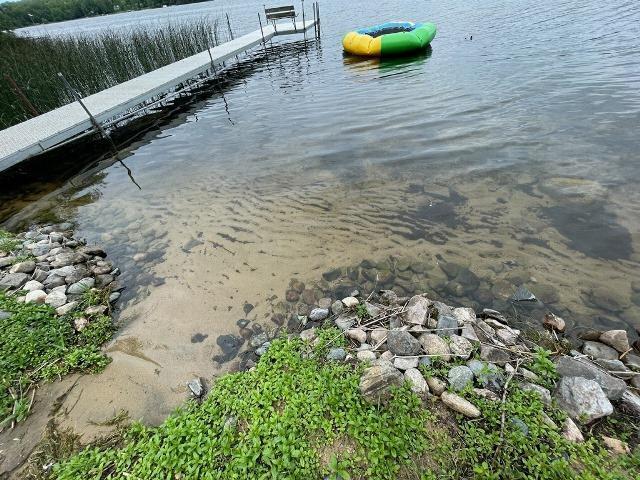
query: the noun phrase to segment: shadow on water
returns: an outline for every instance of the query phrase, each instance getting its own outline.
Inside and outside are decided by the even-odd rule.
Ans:
[[[347,67],[356,71],[361,70],[369,70],[376,68],[381,72],[385,74],[406,71],[408,67],[417,67],[422,65],[432,56],[433,50],[430,44],[426,49],[421,51],[408,53],[403,55],[385,58],[373,57],[361,57],[343,52],[343,64]]]

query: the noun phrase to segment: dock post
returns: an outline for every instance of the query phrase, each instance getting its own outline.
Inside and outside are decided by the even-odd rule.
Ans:
[[[315,2],[312,3],[313,18],[314,30],[314,35],[316,39],[317,37],[317,32],[316,17]]]
[[[124,163],[121,158],[117,147],[112,139],[97,121],[82,101],[80,95],[69,83],[62,73],[58,71],[58,75],[61,79],[67,89],[81,106],[88,116],[93,126],[109,143],[114,154],[115,159],[126,169],[128,175],[133,183],[141,190],[142,190],[141,186],[136,181],[133,177],[131,170]]]
[[[305,17],[304,0],[302,0],[302,10],[303,28],[303,33],[305,42],[305,44],[307,39],[306,32],[306,24]],[[295,24],[295,20],[294,18],[294,22]]]
[[[320,38],[321,28],[321,23],[319,9],[319,4],[320,3],[316,2],[317,19],[318,31],[318,38]]]
[[[262,42],[265,53],[265,57],[266,55],[268,58],[266,47],[266,42],[264,37],[264,33],[261,21],[260,13],[258,11],[258,16],[260,27],[262,38]]]

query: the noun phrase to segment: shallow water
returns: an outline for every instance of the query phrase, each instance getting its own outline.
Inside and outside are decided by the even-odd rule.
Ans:
[[[281,325],[326,295],[391,286],[408,295],[416,288],[453,303],[508,310],[537,325],[547,308],[562,315],[574,332],[583,327],[640,328],[640,293],[631,287],[638,276],[640,216],[638,129],[640,125],[640,8],[632,1],[505,2],[379,2],[373,12],[369,2],[322,1],[323,37],[319,44],[292,38],[274,44],[266,61],[259,49],[227,68],[224,99],[216,92],[128,148],[126,161],[143,190],[138,190],[117,163],[86,178],[30,186],[29,191],[0,194],[5,225],[16,226],[36,218],[60,217],[77,223],[80,234],[105,246],[129,287],[120,315],[123,325],[110,351],[115,361],[103,376],[81,379],[86,412],[68,417],[77,429],[98,410],[126,408],[150,421],[158,421],[185,396],[184,381],[195,374],[207,378],[241,360],[243,345],[252,332]],[[362,60],[342,56],[339,37],[350,29],[396,19],[433,20],[440,28],[431,50],[421,55],[397,60]],[[224,3],[218,2],[86,20],[47,27],[56,34],[83,26],[87,30],[163,20],[226,10]],[[261,2],[233,2],[228,11],[237,33],[255,29]],[[533,306],[515,306],[508,299],[523,284],[541,300]]]

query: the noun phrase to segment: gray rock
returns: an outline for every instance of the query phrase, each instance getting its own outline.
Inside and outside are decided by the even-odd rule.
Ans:
[[[201,378],[196,378],[187,382],[187,386],[191,393],[196,399],[200,399],[204,394],[204,388],[200,379]]]
[[[429,388],[427,383],[422,374],[418,369],[414,368],[410,368],[405,370],[404,375],[405,380],[408,382],[412,391],[418,394],[423,394],[428,392]]]
[[[4,268],[10,265],[12,265],[15,260],[15,257],[13,256],[8,256],[6,257],[0,258],[0,269]]]
[[[616,378],[605,372],[586,359],[582,358],[578,359],[564,356],[556,359],[556,365],[557,373],[562,377],[581,377],[592,380],[599,384],[602,389],[610,400],[619,400],[626,389],[626,385],[624,381]]]
[[[60,307],[56,308],[56,311],[57,315],[62,316],[67,314],[71,312],[77,308],[80,302],[76,301],[72,301]]]
[[[376,361],[376,355],[373,351],[367,350],[361,350],[363,351],[358,351],[356,355],[357,360],[361,362],[367,362],[371,363],[375,361]]]
[[[89,316],[99,315],[103,315],[107,313],[108,309],[108,307],[104,305],[97,305],[95,306],[91,306],[85,309],[84,313]]]
[[[0,292],[9,289],[17,289],[21,287],[28,281],[29,277],[26,273],[10,273],[0,278]]]
[[[0,320],[4,320],[9,318],[10,316],[11,318],[11,313],[4,311],[0,310]]]
[[[396,357],[393,362],[394,367],[400,370],[404,371],[410,369],[414,369],[418,367],[419,361],[418,357]]]
[[[309,319],[313,321],[321,321],[325,319],[329,316],[329,310],[324,308],[315,308],[310,312],[309,317]]]
[[[405,310],[405,318],[408,323],[416,325],[423,325],[427,322],[428,311],[430,303],[429,300],[417,294],[410,299]]]
[[[308,329],[304,330],[300,333],[300,337],[303,341],[307,342],[311,342],[315,340],[317,337],[317,331],[315,327],[313,327]]]
[[[614,376],[625,379],[629,379],[633,377],[633,373],[623,362],[619,360],[614,360],[598,359],[594,361],[595,363],[609,372],[615,372]]]
[[[394,292],[391,290],[381,290],[380,293],[380,298],[381,302],[387,305],[395,305],[398,301],[398,295]]]
[[[512,330],[503,328],[496,330],[496,335],[499,340],[503,343],[508,346],[514,346],[517,342],[517,336]]]
[[[480,415],[480,411],[472,403],[457,395],[453,393],[444,391],[440,397],[445,405],[451,409],[457,412],[462,414],[467,417],[472,418],[478,418]]]
[[[497,394],[490,390],[482,388],[473,388],[473,392],[477,395],[488,400],[494,401],[498,401],[501,399],[500,398]]]
[[[359,328],[353,328],[355,329],[350,329],[345,332],[346,337],[352,339],[361,344],[367,343],[366,342],[367,338],[367,334],[366,333],[363,329]]]
[[[387,401],[390,397],[391,388],[395,386],[401,386],[404,381],[404,375],[390,364],[382,362],[366,369],[360,380],[359,389],[364,399],[374,404]]]
[[[628,412],[636,417],[640,417],[640,396],[628,390],[623,394],[623,395],[620,401],[620,408],[624,411]]]
[[[458,325],[462,327],[463,326],[472,324],[476,321],[476,316],[475,312],[472,308],[464,307],[458,307],[453,310],[453,315],[456,319],[458,321]]]
[[[477,320],[475,326],[474,324],[474,329],[477,336],[481,342],[491,342],[495,337],[495,330],[483,320]]]
[[[252,336],[249,341],[249,346],[254,349],[259,347],[261,346],[269,340],[267,334],[263,332],[264,333],[259,333]]]
[[[55,275],[52,275],[48,276],[44,282],[44,286],[48,289],[52,289],[63,285],[67,285],[64,278],[54,274]]]
[[[562,436],[567,440],[574,443],[579,443],[584,442],[584,438],[580,430],[570,417],[567,417],[563,425]]]
[[[261,356],[265,354],[267,351],[270,345],[270,342],[267,342],[255,350],[255,352],[257,356]]]
[[[332,302],[332,300],[331,299],[327,297],[322,297],[318,302],[318,307],[322,309],[326,309],[329,310],[331,306]]]
[[[461,336],[467,340],[474,345],[479,345],[480,341],[477,335],[472,324],[468,323],[462,326],[461,331]]]
[[[489,387],[495,390],[499,390],[505,382],[503,373],[495,364],[483,362],[478,360],[472,359],[467,362],[467,366],[471,369],[476,379],[477,383],[483,387]]]
[[[44,304],[47,297],[47,293],[42,290],[34,290],[28,292],[25,298],[25,303],[27,303]]]
[[[47,296],[45,302],[46,304],[52,306],[50,307],[56,308],[60,307],[67,303],[67,298],[65,293],[61,290],[52,290]]]
[[[344,305],[341,301],[337,300],[338,301],[333,302],[331,306],[331,311],[334,315],[338,315],[342,313],[344,309]]]
[[[121,293],[119,292],[112,292],[109,296],[109,303],[113,304],[113,303],[117,302],[121,295]]]
[[[593,358],[605,359],[610,360],[614,360],[618,359],[618,354],[616,350],[602,343],[593,341],[585,341],[583,347],[583,353]]]
[[[36,268],[36,269],[32,275],[32,279],[43,284],[48,276],[48,271],[43,270],[39,267],[40,268]]]
[[[326,358],[330,361],[344,361],[347,355],[347,352],[342,348],[331,348],[327,354]]]
[[[107,274],[105,275],[97,275],[95,279],[96,279],[96,284],[99,288],[107,286],[113,282],[115,278],[111,275]]]
[[[23,290],[30,291],[40,290],[44,290],[44,286],[43,284],[39,282],[34,280],[30,280],[23,286]]]
[[[70,284],[76,283],[82,280],[82,279],[91,277],[91,271],[83,265],[76,265],[71,273],[65,276],[65,283]]]
[[[445,391],[447,386],[444,381],[436,377],[427,377],[426,381],[430,390],[435,394],[433,395],[440,396]]]
[[[107,256],[107,255],[103,248],[102,248],[98,246],[85,246],[79,250],[79,253],[83,254],[90,257],[98,256],[103,258]]]
[[[547,389],[541,386],[531,383],[525,382],[520,385],[523,390],[530,391],[537,393],[541,399],[544,405],[551,406],[551,392]]]
[[[559,407],[568,413],[572,418],[584,423],[589,423],[599,418],[609,415],[613,412],[613,407],[609,400],[598,383],[592,380],[580,377],[563,377],[558,383],[554,396]]]
[[[380,315],[381,309],[378,307],[368,302],[365,302],[365,306],[367,313],[369,317],[374,318]]]
[[[613,348],[619,352],[623,353],[627,352],[630,348],[627,332],[624,330],[611,330],[605,332],[601,334],[599,340],[603,343]]]
[[[344,331],[348,330],[356,324],[356,316],[352,314],[346,313],[342,313],[334,321],[337,327]]]
[[[466,366],[462,365],[451,368],[448,374],[448,381],[451,388],[455,391],[461,391],[473,384],[474,375],[470,368]]]
[[[431,355],[437,355],[444,361],[449,361],[451,357],[449,345],[439,336],[434,334],[425,333],[419,337],[419,341],[422,347],[426,354]]]
[[[638,371],[640,371],[640,356],[632,354],[629,354],[624,357],[624,362],[627,366],[633,370]]]
[[[487,345],[481,345],[480,358],[487,362],[494,363],[499,365],[503,365],[511,360],[511,356],[508,351],[495,347]]]
[[[473,351],[473,347],[471,343],[465,338],[461,336],[455,335],[451,335],[449,345],[451,353],[464,360],[468,359]]]
[[[10,273],[31,273],[35,270],[36,266],[35,262],[31,260],[22,262],[16,263],[10,268]]]
[[[69,294],[78,295],[82,294],[86,291],[94,287],[96,281],[91,277],[87,277],[82,279],[78,282],[74,283],[69,286],[67,291]]]
[[[89,257],[81,253],[71,251],[73,252],[65,252],[57,254],[51,264],[52,267],[57,268],[81,263],[87,261]]]
[[[456,318],[452,315],[446,314],[442,314],[438,316],[437,325],[437,335],[444,337],[448,337],[458,333],[458,322]]]
[[[419,354],[421,350],[421,345],[419,341],[412,336],[409,332],[400,330],[390,330],[387,335],[387,344],[388,348],[394,355],[403,356],[414,356]]]

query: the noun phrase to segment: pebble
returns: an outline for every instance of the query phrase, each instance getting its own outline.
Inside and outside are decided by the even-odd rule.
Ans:
[[[473,388],[473,392],[477,395],[485,399],[493,401],[499,401],[500,397],[495,393],[490,390],[482,388]]]
[[[463,390],[473,383],[474,375],[470,368],[466,366],[462,365],[463,366],[456,366],[450,369],[448,373],[448,381],[451,388],[455,391],[461,391]]]
[[[79,305],[79,301],[73,301],[68,303],[67,303],[60,307],[56,308],[56,314],[60,316],[66,315],[67,314],[74,310]]]
[[[25,298],[25,303],[44,304],[47,297],[46,291],[40,290],[33,290],[28,292]]]
[[[260,356],[264,355],[267,351],[270,345],[270,342],[267,342],[255,350],[256,355]]]
[[[630,348],[627,332],[624,330],[611,330],[605,332],[601,334],[599,338],[600,342],[612,347],[616,350],[621,353],[627,352]]]
[[[314,327],[304,330],[300,333],[300,337],[303,341],[308,342],[313,342],[317,337],[317,332],[315,327]]]
[[[367,350],[361,350],[363,351],[358,351],[356,355],[357,360],[361,362],[373,362],[377,359],[376,355],[373,351]]]
[[[347,355],[347,353],[344,349],[339,347],[340,348],[331,348],[327,354],[326,358],[330,361],[344,361]]]
[[[631,451],[627,443],[615,438],[609,437],[602,434],[602,440],[606,447],[612,454],[619,455],[627,455],[631,453]]]
[[[414,369],[418,367],[419,361],[418,357],[412,356],[414,357],[396,357],[393,361],[394,367],[400,370],[404,371],[410,369]]]
[[[343,299],[342,298],[342,302],[345,308],[352,308],[356,307],[359,303],[358,299],[354,297],[347,297]]]
[[[446,389],[446,383],[442,380],[436,377],[427,377],[426,381],[430,389],[436,396],[440,396]]]
[[[10,273],[14,274],[17,273],[31,273],[35,270],[36,266],[35,261],[27,260],[29,261],[20,262],[13,265],[10,270]]]
[[[544,328],[561,333],[565,332],[566,326],[566,322],[560,317],[550,312],[546,313],[544,318],[543,323]]]
[[[46,304],[52,306],[50,307],[57,308],[62,306],[67,302],[67,298],[63,290],[52,290],[47,296],[45,302]]]
[[[444,391],[440,397],[444,404],[451,409],[469,418],[476,418],[480,417],[480,413],[479,409],[470,402],[461,397],[454,393]]]
[[[249,346],[254,349],[259,347],[268,342],[268,337],[266,333],[259,333],[257,334],[252,336],[249,341]]]
[[[98,315],[103,315],[107,313],[108,309],[108,307],[104,305],[99,305],[95,306],[91,306],[85,309],[84,313],[87,315],[91,316]]]
[[[353,328],[355,329],[350,329],[346,331],[345,335],[349,338],[354,340],[362,344],[366,343],[367,338],[367,334],[366,333],[363,329],[359,328]]]
[[[79,332],[83,330],[86,326],[88,323],[88,319],[84,317],[77,317],[73,319],[74,323],[74,329]]]
[[[23,286],[23,290],[30,291],[40,290],[44,290],[44,286],[43,284],[39,282],[34,280],[30,280]]]
[[[433,334],[426,333],[419,336],[419,341],[422,347],[426,354],[431,355],[437,355],[441,360],[445,361],[449,361],[451,359],[449,346],[440,336]]]
[[[316,308],[312,309],[309,315],[309,319],[313,321],[321,321],[325,319],[329,316],[329,310],[325,308]]]
[[[412,391],[418,394],[423,394],[428,392],[429,388],[427,383],[422,374],[418,369],[414,368],[408,368],[404,373],[404,379],[409,382]]]

